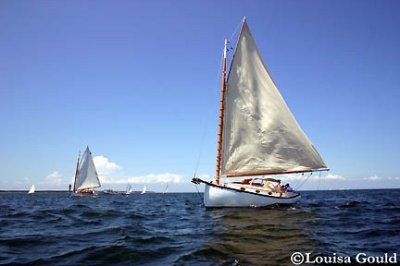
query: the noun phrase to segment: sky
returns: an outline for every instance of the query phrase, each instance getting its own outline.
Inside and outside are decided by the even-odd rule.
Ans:
[[[170,192],[191,192],[197,190],[189,181],[194,175],[213,179],[215,166],[218,110],[222,51],[225,38],[231,38],[245,15],[260,52],[272,77],[294,115],[331,170],[321,174],[290,176],[285,178],[300,189],[400,188],[400,103],[400,2],[387,0],[317,1],[152,1],[15,1],[1,0],[0,5],[0,189],[28,189],[34,183],[37,189],[66,189],[74,176],[77,157],[89,145],[104,188],[124,188],[128,182],[138,191],[146,184],[148,190],[162,191],[168,182]]]

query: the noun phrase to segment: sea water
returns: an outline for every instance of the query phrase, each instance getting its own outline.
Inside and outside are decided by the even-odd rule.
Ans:
[[[400,189],[392,190],[367,190],[313,191],[303,192],[299,203],[287,207],[204,209],[198,193],[185,193],[113,195],[100,194],[96,197],[72,197],[68,192],[40,192],[30,195],[20,192],[0,192],[0,264],[5,265],[213,265],[293,265],[291,258],[296,252],[314,261],[326,257],[332,259],[345,258],[349,257],[353,263],[359,253],[377,257],[398,255],[400,251]]]

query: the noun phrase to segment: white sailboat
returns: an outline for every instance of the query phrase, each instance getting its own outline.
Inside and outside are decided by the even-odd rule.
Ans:
[[[32,194],[35,193],[35,185],[33,184],[28,192],[28,194]]]
[[[163,194],[168,193],[169,186],[170,185],[166,184],[166,187],[163,193]]]
[[[134,192],[133,191],[133,190],[130,184],[128,184],[125,191],[116,190],[108,189],[104,190],[103,192],[104,194],[113,195],[129,195]]]
[[[87,147],[80,161],[80,157],[78,159],[75,176],[73,189],[74,193],[94,195],[97,193],[93,189],[101,186],[98,176],[89,147]]]
[[[228,74],[226,76],[227,60],[227,40],[225,40],[221,92],[217,154],[216,173],[213,181],[208,181],[197,178],[193,178],[192,182],[196,184],[205,183],[204,203],[206,207],[233,207],[266,206],[276,204],[291,204],[299,200],[301,195],[290,188],[282,186],[279,179],[265,177],[272,175],[299,173],[328,170],[323,160],[297,122],[272,79],[262,59],[245,19],[244,18]],[[225,180],[226,178],[245,177],[242,181],[221,183],[221,177]]]
[[[141,194],[145,194],[147,189],[146,188],[146,184],[143,188],[142,192],[141,193]]]
[[[129,183],[126,187],[126,190],[125,195],[128,195],[132,193],[133,191],[132,187]]]

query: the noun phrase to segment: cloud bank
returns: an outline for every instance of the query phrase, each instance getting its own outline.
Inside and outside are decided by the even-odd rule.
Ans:
[[[48,184],[55,185],[59,185],[64,183],[66,182],[62,179],[62,175],[57,171],[55,171],[46,176],[46,183]]]
[[[372,176],[364,178],[362,179],[372,181],[377,181],[382,180],[382,178],[378,176],[374,175],[376,176]]]
[[[134,176],[128,176],[123,173],[121,165],[120,167],[116,162],[111,162],[107,157],[103,156],[97,156],[93,158],[101,183],[104,184],[125,184],[130,183],[135,184],[158,183],[184,183],[182,175],[167,172],[158,174],[152,173],[146,175]]]
[[[282,178],[283,179],[290,181],[299,181],[306,180],[306,179],[310,181],[317,181],[328,180],[332,181],[339,180],[343,181],[347,179],[346,178],[340,175],[334,174],[330,174],[324,175],[314,174],[310,176],[310,174],[301,174],[299,175],[293,175]]]

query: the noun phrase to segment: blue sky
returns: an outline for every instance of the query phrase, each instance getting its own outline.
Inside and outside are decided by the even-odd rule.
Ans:
[[[124,187],[129,180],[137,190],[146,183],[150,190],[161,190],[169,181],[171,191],[195,191],[194,187],[187,183],[195,173],[210,177],[214,174],[221,59],[224,38],[231,36],[243,17],[247,17],[250,28],[272,76],[295,116],[330,168],[329,174],[313,175],[301,189],[400,187],[399,155],[400,143],[400,88],[400,3],[396,1],[121,1],[3,1],[0,8],[0,189],[28,189],[33,182],[38,189],[66,188],[73,175],[77,156],[89,144],[106,187]]]

